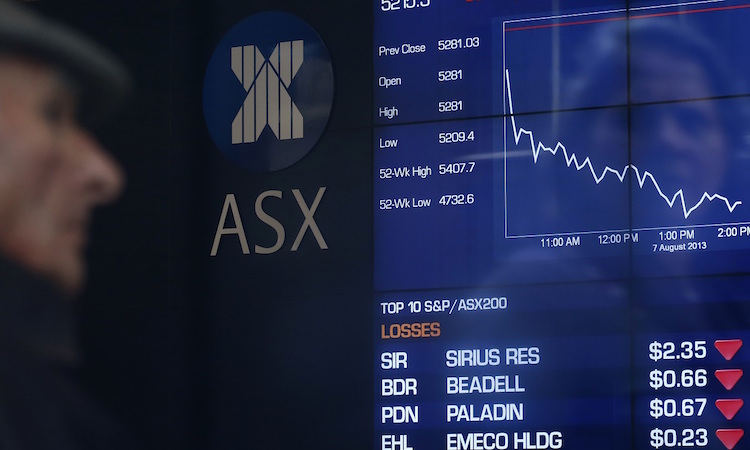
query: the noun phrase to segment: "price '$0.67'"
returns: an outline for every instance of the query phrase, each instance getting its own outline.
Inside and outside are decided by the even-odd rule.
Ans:
[[[654,419],[680,417],[699,417],[703,415],[707,402],[707,398],[664,399],[657,398],[650,401],[650,414]]]

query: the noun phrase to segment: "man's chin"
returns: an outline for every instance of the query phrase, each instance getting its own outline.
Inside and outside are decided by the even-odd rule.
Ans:
[[[54,267],[46,274],[48,279],[54,284],[68,297],[73,297],[78,295],[82,290],[85,284],[86,276],[86,265],[81,258],[72,258],[68,259],[68,263],[63,263],[62,258],[59,260],[60,264]]]

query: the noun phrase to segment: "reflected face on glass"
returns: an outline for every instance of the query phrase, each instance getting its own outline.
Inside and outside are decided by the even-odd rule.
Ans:
[[[90,217],[93,207],[110,201],[118,196],[123,186],[124,178],[120,168],[88,132],[81,127],[76,118],[77,103],[75,93],[54,68],[44,64],[14,56],[0,55],[0,250],[11,259],[50,280],[63,290],[71,294],[79,291],[85,279],[86,267],[84,255]]]
[[[653,101],[658,100],[676,100],[673,102],[634,108],[632,133],[634,153],[640,158],[643,164],[658,169],[659,180],[674,189],[684,189],[686,196],[699,197],[705,192],[712,194],[721,186],[728,165],[729,140],[715,101],[702,101],[693,99],[703,99],[716,95],[705,70],[696,59],[654,48],[639,51],[631,63],[632,83],[635,100]]]

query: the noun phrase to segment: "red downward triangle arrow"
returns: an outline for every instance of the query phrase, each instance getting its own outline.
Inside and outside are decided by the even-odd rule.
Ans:
[[[743,375],[742,369],[721,369],[715,371],[715,376],[727,390],[731,390]]]
[[[736,414],[742,407],[744,403],[742,399],[720,399],[715,401],[715,405],[728,420],[733,419]]]
[[[714,344],[717,349],[727,361],[731,360],[742,346],[743,345],[743,341],[739,339],[733,339],[729,340],[716,340]]]
[[[724,445],[728,450],[732,450],[738,442],[744,435],[744,431],[741,429],[720,429],[716,431],[717,437],[721,440]]]

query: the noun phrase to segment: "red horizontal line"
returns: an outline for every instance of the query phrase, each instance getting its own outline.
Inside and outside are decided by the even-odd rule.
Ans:
[[[660,17],[691,14],[731,10],[750,8],[750,4],[735,5],[720,7],[708,8],[684,11],[676,11],[659,13],[636,15],[631,15],[628,19],[639,19]],[[548,28],[599,23],[625,20],[629,17],[615,17],[617,18],[597,19],[582,21],[559,23],[553,23],[541,25],[536,25],[524,27],[509,28],[505,30],[506,32]]]
[[[587,24],[609,22],[614,21],[625,20],[625,17],[616,17],[618,18],[598,19],[587,20],[585,21],[569,22],[553,24],[536,25],[524,27],[510,28],[505,30],[506,32],[527,30],[548,28]]]
[[[744,9],[750,7],[750,4],[746,4],[742,5],[735,5],[719,7],[699,9],[695,10],[679,11],[664,13],[659,13],[631,16],[632,19],[648,18],[653,17],[660,17],[674,15],[678,15],[700,13],[710,12],[731,10],[740,9]]]

